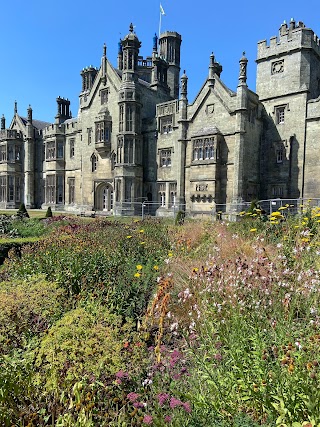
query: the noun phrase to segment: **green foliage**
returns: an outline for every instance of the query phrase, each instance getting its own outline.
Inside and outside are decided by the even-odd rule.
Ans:
[[[48,218],[52,217],[53,216],[51,207],[49,206],[47,209],[45,217]]]
[[[16,349],[25,349],[32,337],[40,335],[47,330],[54,321],[61,316],[62,308],[65,303],[64,293],[63,289],[58,288],[57,284],[48,282],[41,276],[32,276],[24,280],[4,282],[0,283],[0,354],[8,354]]]
[[[154,287],[157,271],[153,268],[168,254],[169,244],[167,229],[158,224],[146,223],[133,223],[130,227],[98,220],[84,225],[72,224],[63,227],[56,233],[32,246],[22,248],[22,258],[12,258],[7,260],[3,274],[13,277],[26,277],[34,272],[45,275],[49,281],[55,281],[68,291],[70,296],[88,292],[92,292],[107,300],[110,308],[114,313],[127,317],[137,318],[142,316],[146,308]],[[142,265],[141,271],[137,274],[136,265]]]
[[[41,342],[37,353],[36,366],[39,372],[37,376],[40,385],[44,382],[42,378],[46,378],[44,386],[47,391],[52,391],[69,387],[86,376],[98,379],[109,377],[122,369],[126,370],[126,358],[123,349],[123,343],[132,340],[134,336],[133,329],[133,324],[129,322],[123,325],[121,318],[110,313],[105,307],[96,306],[80,307],[66,313],[50,330]]]

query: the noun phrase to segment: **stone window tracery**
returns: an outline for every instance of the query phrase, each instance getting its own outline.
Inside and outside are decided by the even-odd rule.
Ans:
[[[166,184],[164,183],[160,183],[159,186],[159,195],[161,207],[165,207],[166,205]]]
[[[170,116],[162,117],[161,119],[160,126],[160,130],[161,134],[167,134],[172,132],[173,130],[173,119],[172,115]]]
[[[198,138],[193,141],[193,161],[206,160],[212,160],[215,158],[215,154],[214,137],[206,137],[204,138]]]
[[[97,162],[98,160],[96,155],[94,154],[92,154],[91,159],[91,168],[92,172],[95,172],[97,169]]]
[[[74,139],[70,139],[70,158],[73,158],[75,154],[75,141]]]
[[[160,167],[170,167],[171,165],[171,149],[162,149],[160,152]]]
[[[69,193],[69,204],[73,204],[75,201],[75,178],[70,178],[68,179]]]

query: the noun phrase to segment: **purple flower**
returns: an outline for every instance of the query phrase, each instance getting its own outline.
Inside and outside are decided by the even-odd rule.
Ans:
[[[139,394],[132,392],[131,392],[127,395],[127,399],[128,398],[130,402],[134,402],[138,399],[139,395]]]
[[[173,409],[176,407],[181,406],[182,404],[182,402],[178,399],[177,399],[174,397],[173,396],[170,400],[170,408]]]
[[[157,395],[158,400],[159,404],[159,406],[163,406],[164,404],[169,398],[170,397],[169,394],[165,393],[161,393]]]
[[[128,373],[121,370],[116,373],[116,378],[119,379],[129,379],[129,375]]]
[[[179,351],[175,350],[171,353],[170,358],[170,367],[174,367],[177,362],[182,358],[182,354]]]
[[[222,359],[222,355],[219,353],[218,353],[214,355],[214,359],[218,361],[221,361]]]
[[[143,423],[149,425],[151,425],[153,422],[153,417],[150,415],[145,415],[143,419]]]
[[[172,417],[168,415],[166,415],[164,419],[164,420],[166,423],[170,423],[172,421]]]
[[[143,408],[146,406],[141,402],[134,402],[133,405],[135,408]]]
[[[184,402],[186,403],[182,403],[182,405],[184,409],[187,413],[191,413],[191,406],[189,402]]]

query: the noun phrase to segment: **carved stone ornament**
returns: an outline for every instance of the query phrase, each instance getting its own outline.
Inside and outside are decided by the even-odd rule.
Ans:
[[[271,70],[272,74],[278,74],[283,72],[284,70],[284,62],[283,60],[279,60],[272,63],[272,67]]]

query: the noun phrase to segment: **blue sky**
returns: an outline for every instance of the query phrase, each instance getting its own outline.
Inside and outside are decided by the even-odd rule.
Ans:
[[[56,96],[70,98],[73,116],[77,116],[79,95],[81,88],[80,70],[89,65],[100,66],[103,42],[107,44],[107,57],[116,66],[118,40],[128,33],[130,22],[134,24],[136,33],[142,43],[140,53],[144,56],[150,55],[152,50],[152,38],[159,28],[160,2],[156,0],[123,0],[118,2],[110,0],[14,0],[2,0],[0,7],[1,20],[0,33],[1,64],[0,69],[0,116],[4,113],[8,127],[13,115],[14,101],[17,101],[19,115],[26,116],[26,108],[31,104],[34,118],[52,122],[56,113]],[[277,35],[281,23],[285,20],[289,23],[291,18],[302,21],[320,36],[319,1],[315,0],[304,2],[300,0],[272,0],[266,1],[242,0],[217,1],[201,0],[160,0],[166,15],[162,17],[162,30],[178,31],[182,36],[181,71],[185,69],[188,76],[189,102],[193,101],[207,76],[210,53],[214,52],[216,59],[223,67],[221,78],[229,88],[236,90],[239,67],[239,60],[244,50],[248,59],[248,86],[255,91],[257,41]]]

